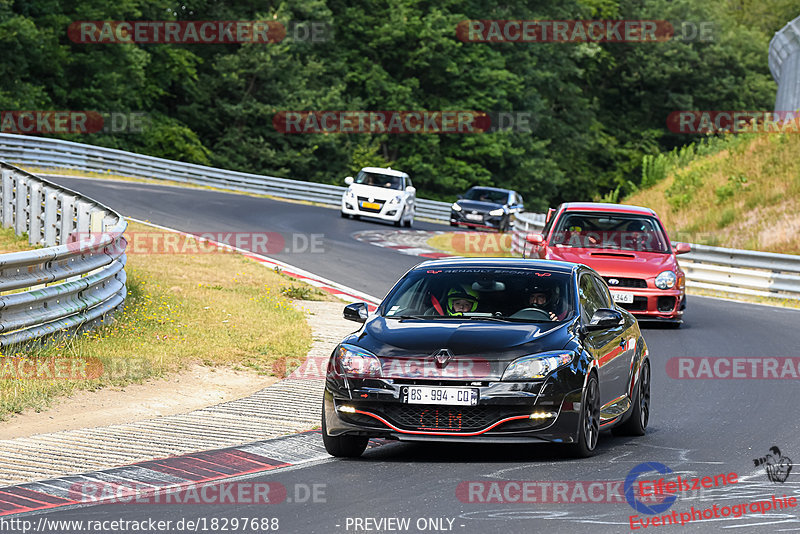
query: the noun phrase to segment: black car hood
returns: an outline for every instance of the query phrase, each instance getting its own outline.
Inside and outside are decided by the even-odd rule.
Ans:
[[[392,319],[376,316],[369,320],[362,331],[350,341],[368,350],[379,357],[386,377],[414,377],[418,376],[435,377],[438,371],[444,378],[455,378],[452,373],[463,374],[464,369],[469,369],[469,378],[499,379],[509,362],[522,356],[552,350],[559,350],[565,347],[572,336],[568,328],[570,323],[521,323],[450,319],[426,320],[411,319],[407,320]],[[434,356],[443,349],[447,349],[453,358],[443,366],[436,364]]]
[[[466,210],[482,212],[487,212],[499,208],[501,208],[505,205],[503,204],[488,202],[461,199],[456,202],[462,209]]]

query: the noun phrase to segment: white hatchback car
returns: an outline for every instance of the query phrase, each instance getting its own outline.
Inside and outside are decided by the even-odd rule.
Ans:
[[[341,216],[358,218],[362,216],[372,217],[393,222],[395,226],[404,226],[411,227],[415,216],[416,202],[415,189],[408,174],[388,168],[364,167],[355,178],[347,177],[344,182],[349,186],[342,197]]]

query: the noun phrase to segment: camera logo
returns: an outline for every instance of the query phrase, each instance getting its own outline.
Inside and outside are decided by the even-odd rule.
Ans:
[[[782,455],[778,446],[774,446],[769,449],[769,453],[765,456],[753,460],[756,467],[763,465],[765,469],[768,479],[772,482],[784,483],[787,479],[792,469],[792,461],[787,457]]]

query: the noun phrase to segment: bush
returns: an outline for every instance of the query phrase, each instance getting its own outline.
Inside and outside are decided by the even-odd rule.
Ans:
[[[703,182],[700,172],[695,169],[685,170],[676,174],[672,185],[666,189],[665,194],[668,202],[674,211],[690,204],[694,196],[695,191],[701,186]]]
[[[733,197],[738,192],[742,189],[747,182],[747,179],[743,174],[728,177],[728,183],[718,187],[715,189],[716,201],[717,204],[721,204]]]
[[[317,289],[311,287],[290,285],[282,288],[281,293],[286,297],[298,300],[325,300],[325,293]]]
[[[717,223],[717,228],[721,229],[727,226],[733,222],[735,218],[736,214],[735,210],[730,207],[723,210]]]

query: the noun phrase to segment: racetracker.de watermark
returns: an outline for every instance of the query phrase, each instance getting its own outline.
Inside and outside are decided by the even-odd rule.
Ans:
[[[625,503],[624,481],[516,481],[499,480],[495,481],[461,481],[456,488],[456,496],[460,502],[473,504],[484,503],[494,504],[567,503],[601,504],[606,503]],[[640,498],[643,502],[658,503],[664,501],[664,496],[651,494]]]
[[[666,369],[668,376],[675,379],[800,379],[800,357],[672,357],[667,362]]]
[[[128,232],[124,233],[125,241],[119,240],[107,244],[117,236],[109,233],[74,233],[69,236],[67,246],[73,250],[80,250],[86,252],[114,254],[208,254],[235,253],[244,250],[262,255],[277,254],[300,254],[309,253],[320,254],[325,252],[324,241],[324,234],[261,232],[207,232],[187,234],[169,232],[154,231],[150,232]]]
[[[483,232],[457,232],[450,235],[450,246],[455,253],[483,253],[498,252],[510,250],[513,239],[513,235],[509,233],[504,234]]]
[[[536,116],[531,111],[474,111],[466,110],[456,111],[408,110],[386,111],[315,111],[280,111],[273,116],[273,125],[276,131],[285,134],[345,134],[349,133],[394,134],[473,134],[478,133],[511,132],[530,133],[536,128]]]
[[[714,41],[716,29],[715,23],[708,21],[627,20],[463,20],[456,27],[456,37],[462,41],[473,43],[652,43],[672,41]]]
[[[18,134],[85,134],[106,133],[110,134],[133,133],[142,133],[150,125],[149,116],[142,112],[113,111],[109,112],[87,111],[56,111],[8,110],[0,112],[0,132]]]
[[[756,358],[747,356],[695,357],[676,356],[667,360],[667,375],[677,380],[708,379],[721,379],[725,380],[748,379],[762,380],[769,379],[776,379],[780,380],[800,378],[800,358],[790,357],[760,357]]]
[[[137,21],[75,21],[69,25],[67,33],[71,41],[82,44],[102,44],[125,43],[150,44],[229,44],[238,43],[275,44],[287,39],[292,41],[318,43],[327,42],[333,39],[333,29],[331,24],[323,21],[290,21],[285,24],[274,20],[228,21],[155,21],[139,20]]]
[[[56,356],[41,358],[25,356],[5,356],[0,358],[0,380],[41,380],[45,381],[64,380],[93,380],[101,378],[110,379],[134,379],[146,377],[151,364],[148,360],[142,358],[120,359],[111,359],[105,362],[95,357],[74,357]]]
[[[440,364],[432,357],[421,357],[417,358],[382,358],[381,363],[381,377],[393,379],[442,379],[481,380],[494,376],[492,365],[488,360],[477,358],[464,359],[456,358],[444,365]],[[304,359],[298,358],[283,358],[276,361],[273,365],[273,373],[279,376],[284,376],[288,379],[306,380],[315,379],[321,380],[342,375],[335,369],[329,369],[329,356],[310,356]]]
[[[119,482],[83,481],[71,484],[68,495],[70,499],[81,503],[102,502],[106,504],[117,503],[135,505],[172,505],[176,504],[225,505],[264,505],[288,502],[298,504],[327,502],[327,485],[323,483],[296,483],[287,488],[284,484],[277,482],[202,482],[169,487],[153,487],[152,485],[134,482]]]
[[[601,248],[646,251],[663,251],[665,244],[662,233],[648,230],[634,231],[606,231],[568,230],[553,232],[550,241],[554,244],[580,248]]]
[[[730,111],[713,111],[685,110],[683,111],[674,111],[668,115],[666,122],[668,129],[672,132],[678,134],[706,134],[729,133],[800,133],[800,112],[794,111],[748,111],[744,110]]]

